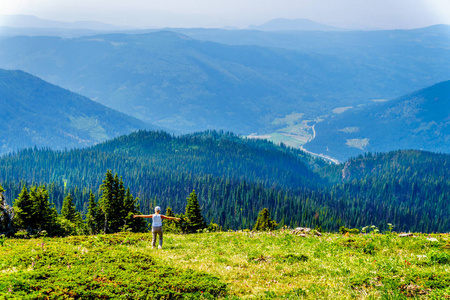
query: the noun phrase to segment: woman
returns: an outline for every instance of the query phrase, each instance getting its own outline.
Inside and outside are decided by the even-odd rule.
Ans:
[[[159,236],[159,244],[158,249],[162,249],[163,240],[162,219],[175,220],[180,220],[180,218],[166,216],[160,214],[161,209],[158,205],[156,208],[155,206],[155,214],[151,215],[133,215],[133,218],[139,217],[144,218],[152,218],[152,233],[153,237],[152,242],[152,247],[155,248],[156,244],[156,238],[158,234]]]

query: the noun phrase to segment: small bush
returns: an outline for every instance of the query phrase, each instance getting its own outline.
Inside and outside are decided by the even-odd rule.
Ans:
[[[20,230],[14,234],[14,237],[17,238],[26,239],[30,238],[30,236],[26,230]]]
[[[351,234],[357,234],[359,233],[359,229],[356,228],[350,229],[343,226],[341,226],[340,230],[339,228],[339,233],[344,234],[348,233]]]
[[[375,245],[372,243],[368,243],[370,244],[366,244],[363,248],[363,253],[371,255],[374,255],[376,251]]]
[[[444,252],[440,252],[430,251],[427,256],[429,260],[432,264],[449,264],[450,262],[450,254]]]
[[[283,263],[286,262],[290,264],[298,262],[303,262],[308,261],[309,257],[305,255],[301,254],[288,254],[286,255],[279,255],[277,258],[278,261]]]

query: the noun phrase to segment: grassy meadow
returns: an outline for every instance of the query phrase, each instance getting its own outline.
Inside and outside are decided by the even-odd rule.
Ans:
[[[448,234],[415,234],[411,237],[400,237],[396,234],[345,234],[325,233],[321,236],[309,235],[305,237],[293,235],[289,230],[259,233],[244,231],[193,234],[189,235],[165,234],[163,250],[151,249],[151,233],[140,234],[130,233],[90,236],[78,236],[62,238],[0,239],[0,299],[415,299],[450,299],[450,239]]]

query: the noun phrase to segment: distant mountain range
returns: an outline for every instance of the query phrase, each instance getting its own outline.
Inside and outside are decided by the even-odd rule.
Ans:
[[[390,99],[448,78],[450,66],[450,54],[447,50],[449,36],[430,30],[422,34],[412,31],[398,32],[317,32],[306,32],[294,39],[289,35],[274,35],[279,39],[305,45],[301,51],[248,45],[233,46],[197,40],[174,32],[157,32],[145,34],[119,34],[101,35],[70,39],[51,37],[18,37],[2,38],[0,52],[0,67],[11,69],[22,69],[53,83],[89,97],[94,100],[147,122],[185,132],[200,131],[206,129],[225,129],[241,134],[260,133],[271,133],[281,127],[275,120],[296,113],[305,113],[303,120],[313,120],[337,107],[354,106],[376,99]],[[263,33],[271,37],[274,33]],[[265,35],[256,38],[263,40]]]
[[[312,138],[314,133],[312,124],[318,124],[314,127],[316,138],[308,144],[307,149],[313,149],[320,140],[322,120],[327,120],[332,116],[349,108],[369,105],[375,99],[394,99],[411,92],[450,79],[450,26],[440,25],[413,30],[363,31],[287,30],[264,31],[260,30],[234,30],[202,29],[134,30],[127,33],[94,35],[90,29],[56,29],[75,34],[86,31],[88,35],[76,38],[12,36],[0,38],[0,67],[8,69],[20,69],[40,77],[49,82],[84,95],[104,105],[133,116],[145,122],[186,133],[208,129],[223,129],[245,135],[254,134],[260,137],[271,136],[273,141],[299,147]],[[285,25],[299,28],[310,22],[303,20],[277,20],[265,25]],[[345,146],[337,156],[341,159],[360,153],[361,149]],[[365,141],[363,137],[359,143],[357,138],[349,144],[364,149]],[[390,150],[402,148],[406,143],[392,143]],[[47,32],[53,28],[33,28]]]
[[[69,34],[68,30],[87,30],[95,32],[127,31],[140,30],[129,26],[120,26],[94,21],[84,21],[66,22],[43,19],[32,15],[0,15],[0,26],[1,26],[11,29],[26,29],[29,31],[21,31],[24,32],[33,33],[35,29],[43,29],[52,30],[56,33],[58,32],[65,34]],[[247,29],[266,31],[302,31],[306,30],[323,31],[333,31],[346,30],[344,29],[322,24],[306,19],[286,19],[281,18],[272,20],[260,25],[250,25]],[[238,28],[230,27],[230,28],[238,30]]]
[[[335,114],[330,118],[315,125],[316,137],[304,146],[307,150],[336,158],[342,161],[368,151],[375,152],[385,152],[397,149],[417,149],[437,152],[450,153],[450,81],[446,81],[427,88],[390,101],[354,108],[350,108],[344,112]]]
[[[87,98],[46,82],[22,71],[11,71],[0,69],[0,154],[34,146],[61,149],[89,146],[117,136],[141,129],[155,129],[156,127],[106,107]]]
[[[113,25],[95,21],[85,21],[67,22],[57,21],[42,19],[32,15],[0,15],[0,22],[1,26],[16,28],[42,28],[65,29],[86,29],[98,31],[112,31],[119,30],[132,29],[130,27],[120,26]]]
[[[131,27],[114,25],[93,21],[85,21],[67,22],[47,20],[30,15],[0,15],[0,36],[57,36],[66,38],[70,38],[122,31],[135,31],[137,30]]]
[[[275,19],[261,25],[252,25],[247,28],[253,30],[272,31],[335,31],[346,30],[341,28],[340,28],[322,24],[306,19],[290,19],[278,18],[280,19]]]

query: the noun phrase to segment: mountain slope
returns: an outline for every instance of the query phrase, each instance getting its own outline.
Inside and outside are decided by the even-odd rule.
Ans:
[[[93,177],[100,182],[105,172],[104,167],[116,169],[130,179],[135,176],[136,168],[148,168],[153,171],[172,173],[176,176],[184,175],[224,177],[235,180],[245,180],[249,182],[255,182],[272,187],[279,186],[293,188],[323,184],[318,176],[307,166],[311,164],[326,165],[326,163],[316,160],[299,150],[285,148],[281,148],[267,141],[243,139],[231,133],[205,132],[176,137],[161,131],[140,131],[118,137],[88,148],[58,153],[49,153],[59,158],[52,160],[52,169],[58,170],[57,178],[67,173],[63,166],[68,161],[72,161],[77,156],[85,156],[82,162],[74,162],[80,168],[85,168],[85,164],[90,166],[86,174],[78,178],[74,177],[70,181],[79,185],[81,178]],[[35,151],[36,158],[43,166],[48,157],[43,151]],[[20,176],[27,179],[32,180],[28,170],[23,169]],[[33,178],[38,181],[49,181],[51,177],[45,177]],[[26,156],[31,152],[23,151],[20,155]],[[13,156],[10,160],[11,164],[15,160]]]
[[[64,181],[74,197],[78,209],[83,210],[90,194],[86,194],[90,189],[95,193],[104,178],[105,171],[109,169],[119,174],[134,195],[141,199],[141,210],[146,213],[152,211],[155,201],[165,207],[169,206],[177,212],[182,212],[186,204],[186,197],[194,188],[201,199],[204,213],[207,218],[228,227],[238,228],[253,221],[262,207],[270,207],[279,202],[278,210],[287,216],[290,209],[295,206],[310,210],[315,205],[311,202],[300,204],[300,199],[288,191],[319,185],[325,183],[309,169],[304,161],[315,161],[300,151],[280,147],[266,141],[241,139],[237,135],[214,132],[208,132],[177,137],[163,132],[139,131],[92,147],[58,152],[47,150],[28,149],[20,151],[16,154],[0,157],[0,182],[7,191],[6,195],[11,201],[17,197],[22,179],[27,182],[48,183],[52,199],[59,210],[64,196],[62,187]],[[296,211],[295,216],[299,215],[304,211]],[[241,216],[236,215],[237,210],[241,210]],[[297,223],[292,216],[288,218]],[[320,166],[324,163],[316,162]],[[306,201],[306,195],[302,199]]]
[[[34,29],[38,28],[59,29],[86,29],[100,31],[111,31],[123,29],[130,29],[130,28],[112,25],[94,21],[88,21],[66,22],[48,20],[42,19],[32,15],[0,15],[0,23],[2,26],[14,28],[23,28]]]
[[[325,166],[298,150],[277,146],[266,141],[242,139],[237,136],[212,131],[176,137],[163,132],[140,131],[88,148],[57,152],[48,150],[29,149],[20,151],[16,154],[0,157],[0,182],[6,191],[5,196],[11,201],[17,197],[24,183],[46,183],[52,200],[60,210],[65,193],[70,192],[79,210],[85,209],[90,189],[95,193],[101,184],[107,170],[117,172],[134,195],[139,197],[142,211],[149,214],[155,205],[170,206],[175,212],[182,212],[186,205],[186,197],[195,189],[206,219],[229,228],[250,228],[262,208],[268,208],[273,218],[283,224],[291,226],[320,226],[328,230],[338,230],[340,226],[359,228],[373,224],[386,231],[388,223],[393,223],[397,230],[449,232],[450,226],[450,186],[449,173],[450,155],[430,153],[419,151],[399,151],[356,158],[345,164]],[[314,173],[306,166],[315,164],[319,169]]]
[[[27,147],[49,147],[55,149],[59,149],[89,146],[113,137],[144,128],[156,128],[141,121],[105,107],[87,98],[48,83],[36,77],[21,71],[11,71],[0,69],[0,154]]]
[[[74,39],[67,39],[44,37],[17,37],[1,39],[0,65],[9,68],[19,68],[37,75],[51,82],[87,96],[103,104],[154,124],[189,132],[210,129],[224,129],[243,134],[256,133],[270,133],[279,128],[273,121],[294,113],[305,113],[308,120],[327,113],[335,107],[361,104],[371,99],[390,98],[420,87],[428,82],[435,82],[449,72],[449,62],[439,43],[434,43],[434,48],[421,47],[415,40],[416,34],[410,33],[400,42],[389,39],[390,32],[373,34],[355,33],[348,35],[323,32],[281,37],[298,45],[304,45],[302,52],[249,45],[233,46],[195,40],[184,35],[171,32],[154,32],[156,33],[127,35],[123,34],[93,36]],[[260,32],[256,39],[263,40],[267,36]],[[369,46],[365,46],[368,40],[373,41]],[[365,52],[371,49],[370,56]]]
[[[377,152],[384,152],[399,149],[417,149],[448,153],[450,152],[450,81],[446,81],[394,100],[349,110],[343,113],[335,115],[328,120],[315,124],[316,138],[305,145],[306,149],[316,153],[320,153],[337,158],[342,161],[351,156],[355,156],[366,151]]]

